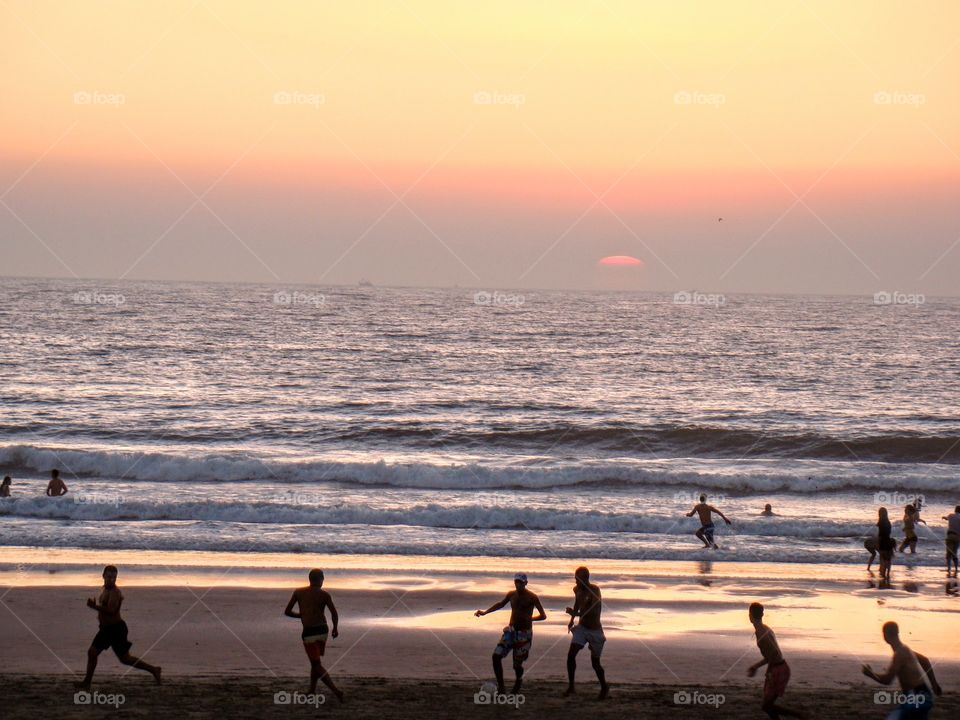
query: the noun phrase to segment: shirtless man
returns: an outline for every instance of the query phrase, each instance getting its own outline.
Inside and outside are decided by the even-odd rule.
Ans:
[[[955,509],[954,513],[942,517],[948,524],[945,541],[946,549],[946,557],[947,575],[949,576],[951,572],[950,568],[952,562],[954,578],[958,573],[958,546],[960,546],[960,504]]]
[[[772,517],[777,514],[773,512],[772,505],[768,503],[769,504],[765,504],[764,509],[760,514],[760,516],[767,517]]]
[[[115,566],[109,565],[104,568],[102,575],[104,583],[98,599],[91,598],[87,599],[87,607],[98,611],[99,629],[88,651],[88,658],[85,678],[79,687],[89,690],[100,653],[111,647],[121,663],[143,670],[152,674],[157,684],[161,683],[161,667],[151,665],[130,654],[131,644],[128,640],[128,628],[120,613],[123,596],[116,584],[118,571]]]
[[[338,613],[329,593],[322,589],[325,574],[319,569],[313,569],[308,574],[309,586],[295,590],[285,609],[285,616],[300,619],[303,627],[302,636],[303,645],[311,664],[310,688],[309,694],[315,694],[318,679],[322,681],[342,703],[345,694],[336,687],[322,663],[328,633],[334,638],[338,638]],[[325,613],[325,608],[329,608],[332,622],[332,630],[328,629]],[[299,605],[299,611],[294,611],[294,607]]]
[[[934,695],[940,696],[942,691],[936,679],[930,662],[926,657],[913,651],[900,641],[898,624],[894,622],[886,622],[882,628],[884,640],[893,648],[893,657],[887,672],[877,675],[867,663],[861,667],[864,675],[884,685],[889,685],[896,677],[899,681],[904,698],[897,711],[888,717],[898,720],[927,718],[934,703]]]
[[[502,637],[493,653],[493,664],[499,694],[505,694],[502,663],[502,659],[512,651],[513,655],[513,666],[516,676],[515,684],[512,689],[513,694],[518,694],[522,686],[523,664],[529,655],[533,633],[533,622],[545,620],[547,616],[537,595],[526,589],[528,580],[525,573],[517,573],[514,578],[515,590],[507,593],[504,599],[485,610],[476,610],[475,616],[480,617],[498,610],[509,604],[511,608],[510,625],[504,628]],[[533,617],[534,608],[538,611],[538,615]]]
[[[569,684],[565,695],[575,694],[576,656],[584,646],[589,645],[591,654],[591,662],[600,683],[600,692],[598,699],[603,700],[608,696],[609,686],[605,679],[605,672],[599,660],[606,640],[601,623],[602,601],[599,587],[589,582],[589,569],[581,566],[575,571],[574,604],[565,610],[570,616],[567,631],[573,633],[567,659],[567,667]],[[574,627],[574,621],[578,616],[581,621]]]
[[[699,517],[702,526],[696,533],[696,537],[703,542],[705,548],[709,548],[718,549],[718,545],[714,541],[714,524],[712,518],[712,513],[716,513],[725,521],[727,525],[731,525],[731,522],[723,513],[706,502],[707,496],[704,494],[700,494],[700,501],[686,516],[691,517],[696,513]]]
[[[754,602],[749,606],[749,618],[755,629],[757,644],[763,658],[749,667],[747,673],[752,678],[760,667],[767,665],[765,678],[762,708],[767,715],[774,720],[784,716],[806,718],[803,713],[777,705],[776,700],[784,695],[790,676],[790,669],[783,657],[774,632],[762,622],[764,611],[762,604]]]
[[[909,547],[911,554],[915,554],[918,538],[916,531],[916,527],[918,523],[922,523],[926,525],[926,522],[920,518],[920,507],[921,501],[918,499],[916,504],[909,504],[905,506],[903,521],[903,529],[905,533],[905,537],[898,549],[898,553],[904,553],[905,549]]]
[[[51,471],[51,478],[46,489],[45,494],[51,497],[57,497],[65,495],[68,491],[67,487],[60,477],[59,471],[56,468]]]

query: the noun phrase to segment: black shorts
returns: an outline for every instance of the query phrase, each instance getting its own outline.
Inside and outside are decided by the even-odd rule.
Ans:
[[[128,629],[125,622],[121,622],[113,625],[101,626],[93,641],[93,646],[101,652],[111,647],[119,659],[122,658],[128,654],[132,645],[128,640]]]

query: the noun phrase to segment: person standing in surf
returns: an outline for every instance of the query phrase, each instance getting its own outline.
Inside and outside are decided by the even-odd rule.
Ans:
[[[892,557],[897,544],[892,537],[892,527],[887,510],[884,506],[878,509],[878,520],[877,524],[878,532],[878,549],[880,560],[879,566],[881,579],[889,582],[890,579],[892,564]]]
[[[912,503],[905,506],[903,521],[903,526],[905,537],[898,549],[898,552],[903,553],[908,546],[911,554],[915,554],[918,538],[916,531],[916,524],[921,523],[926,524],[926,522],[920,518],[920,501],[918,498],[916,506]]]
[[[12,480],[10,476],[5,476],[3,479],[2,484],[0,484],[0,497],[11,497],[11,488]]]
[[[598,699],[603,700],[608,696],[609,688],[600,659],[606,640],[601,623],[602,601],[599,586],[590,583],[589,568],[581,567],[575,571],[574,604],[565,610],[570,616],[568,630],[572,636],[567,658],[568,688],[565,695],[575,694],[576,655],[588,644],[590,648],[592,665],[600,684],[600,691]],[[574,624],[576,617],[580,618],[579,623]]]
[[[699,503],[685,516],[690,517],[697,514],[701,523],[700,529],[696,531],[696,537],[703,542],[705,548],[720,549],[714,540],[715,525],[712,518],[712,514],[718,514],[728,526],[733,524],[722,512],[706,502],[707,498],[706,494],[701,494],[699,498]]]
[[[945,541],[946,549],[946,560],[947,574],[949,577],[951,570],[951,562],[953,566],[953,575],[956,577],[958,573],[958,546],[960,546],[960,504],[955,509],[954,513],[947,515],[942,518],[948,522]]]
[[[51,497],[59,497],[67,494],[68,490],[66,485],[60,477],[59,469],[51,469],[51,478],[46,489],[45,494]]]
[[[517,573],[514,578],[515,590],[508,592],[502,600],[485,610],[476,610],[475,616],[480,617],[498,610],[509,604],[511,608],[510,625],[504,628],[502,636],[493,653],[492,660],[499,694],[503,695],[505,691],[502,663],[502,659],[512,652],[514,670],[516,677],[511,693],[518,694],[522,686],[523,664],[527,660],[532,643],[533,622],[542,621],[547,617],[540,600],[538,596],[527,589],[528,580],[526,573]],[[533,618],[533,612],[536,608],[538,615]]]

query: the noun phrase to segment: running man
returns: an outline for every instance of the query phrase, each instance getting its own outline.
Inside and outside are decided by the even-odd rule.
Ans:
[[[527,589],[528,580],[526,573],[517,573],[514,578],[515,590],[507,593],[504,599],[485,610],[476,610],[475,616],[480,617],[498,610],[509,604],[511,608],[510,625],[504,628],[502,636],[493,653],[492,659],[499,694],[505,694],[502,659],[512,652],[513,656],[513,664],[516,680],[511,692],[516,695],[522,687],[523,665],[529,655],[533,634],[533,622],[543,621],[547,617],[540,600],[537,595]],[[533,616],[534,608],[538,611],[538,616]]]
[[[897,711],[888,717],[894,720],[902,720],[927,718],[934,703],[934,695],[940,696],[942,691],[935,677],[931,663],[926,657],[913,651],[900,641],[898,624],[894,622],[886,622],[882,629],[884,640],[893,648],[893,657],[887,672],[877,675],[867,663],[862,666],[862,674],[884,685],[889,685],[895,677],[899,680],[904,698]]]
[[[589,569],[582,566],[575,571],[574,606],[565,610],[570,616],[567,631],[573,633],[567,659],[567,667],[569,684],[565,695],[575,694],[576,655],[588,644],[591,654],[591,662],[600,683],[600,692],[598,699],[603,700],[609,695],[609,687],[605,678],[605,672],[600,662],[601,654],[606,640],[601,623],[602,601],[599,587],[589,582]],[[580,617],[579,623],[574,626],[574,619]]]
[[[720,511],[706,502],[707,496],[701,493],[699,500],[701,501],[685,516],[691,517],[696,513],[699,517],[702,526],[696,533],[696,537],[703,542],[705,548],[719,549],[714,540],[715,527],[712,518],[712,512],[718,515],[725,521],[727,525],[732,525],[731,521]]]
[[[46,489],[45,494],[51,497],[57,497],[65,495],[68,491],[67,487],[60,477],[59,470],[53,469],[51,472],[51,478]]]
[[[344,693],[337,688],[322,665],[328,633],[334,638],[338,638],[338,613],[329,593],[322,589],[325,574],[319,569],[313,569],[308,574],[309,586],[300,588],[294,591],[284,611],[286,616],[300,619],[303,627],[302,634],[303,646],[311,664],[311,670],[309,694],[315,694],[318,679],[322,681],[340,701],[344,701]],[[325,614],[326,608],[329,608],[332,624],[332,631],[328,627]],[[294,610],[294,606],[299,606],[299,611]]]
[[[948,524],[945,541],[946,547],[946,556],[947,574],[950,575],[951,561],[954,569],[953,574],[955,578],[958,573],[958,545],[960,545],[960,505],[957,505],[953,513],[942,517]]]
[[[749,618],[755,629],[757,644],[763,658],[749,667],[747,673],[748,677],[753,677],[761,666],[767,665],[764,685],[762,709],[771,719],[776,720],[782,716],[806,718],[803,713],[777,705],[776,700],[784,695],[790,676],[790,669],[783,657],[774,632],[762,622],[764,609],[760,603],[754,602],[749,606]]]
[[[98,611],[99,629],[88,651],[88,657],[85,678],[79,687],[89,690],[100,653],[111,647],[120,662],[152,674],[157,684],[161,684],[161,667],[151,665],[130,654],[132,644],[128,640],[128,628],[119,611],[124,598],[116,583],[118,571],[115,566],[109,565],[104,568],[102,575],[104,583],[98,599],[91,598],[87,599],[87,607]]]

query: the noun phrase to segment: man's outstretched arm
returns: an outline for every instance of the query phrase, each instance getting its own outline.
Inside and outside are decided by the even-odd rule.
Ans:
[[[485,615],[496,611],[502,608],[508,604],[510,600],[511,593],[508,593],[504,598],[504,599],[485,610],[478,610],[474,613],[476,617],[480,617]]]
[[[709,506],[710,510],[720,516],[728,525],[732,523],[722,512],[713,506]]]
[[[932,665],[928,659],[919,653],[915,653],[918,661],[927,677],[930,683],[931,688],[936,695],[938,696],[942,695],[942,689],[936,679]]]
[[[330,611],[332,626],[331,634],[333,638],[337,638],[339,634],[338,630],[339,616],[331,597],[328,601],[328,606]]]

